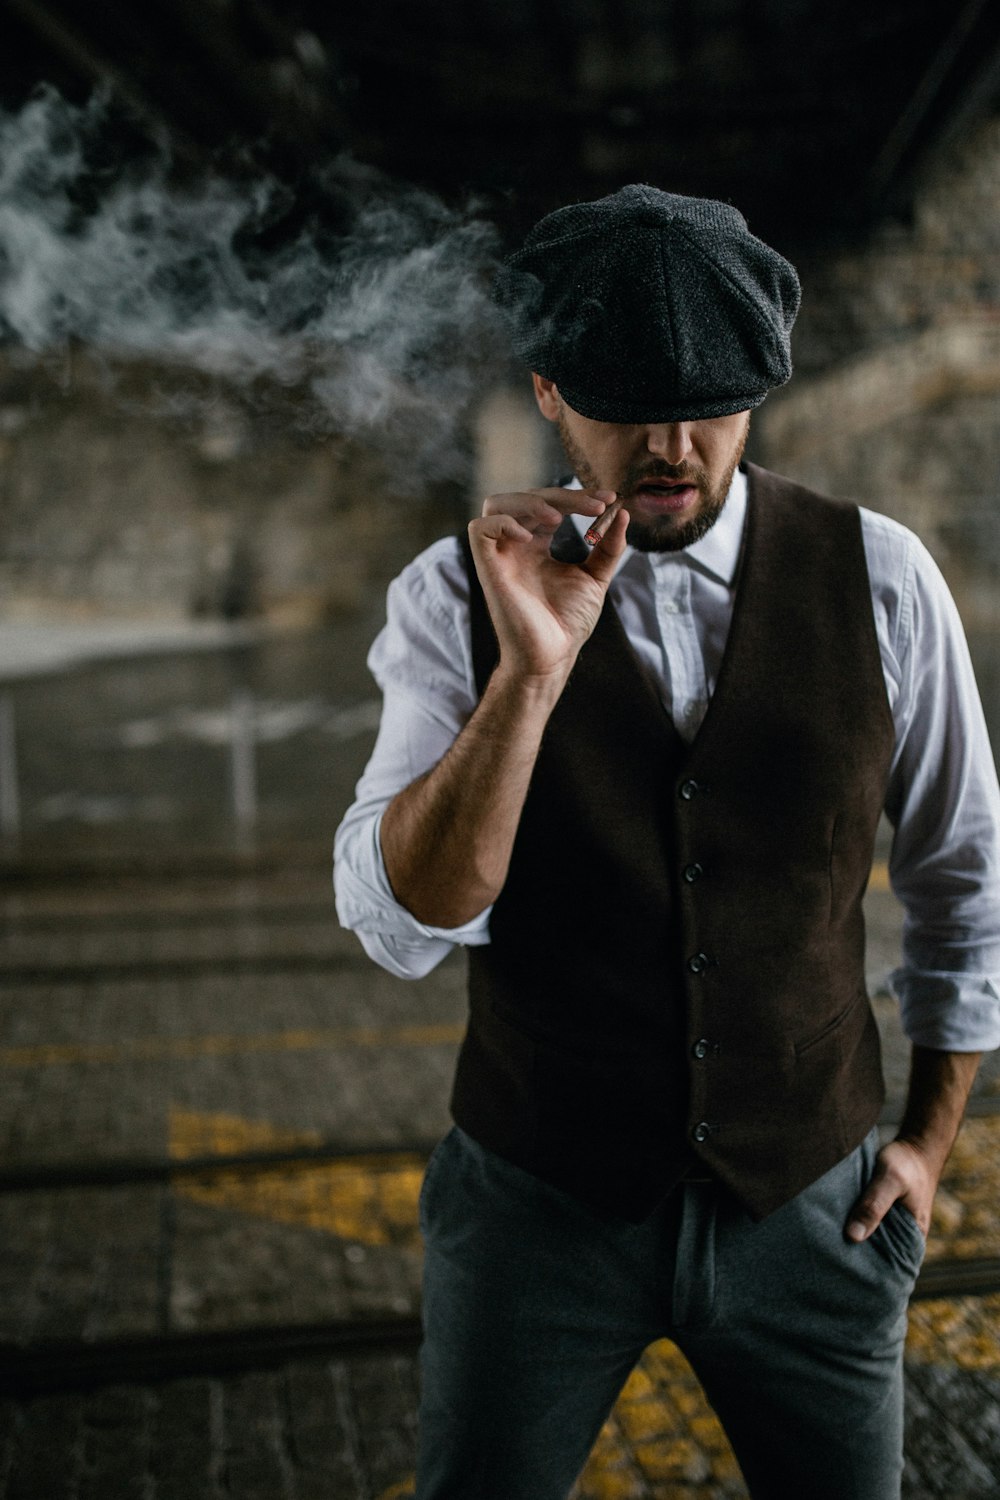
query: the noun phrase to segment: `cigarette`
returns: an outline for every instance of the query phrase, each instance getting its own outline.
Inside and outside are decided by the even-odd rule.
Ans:
[[[602,539],[609,529],[623,503],[622,498],[617,498],[608,507],[591,525],[586,532],[584,539],[592,548]]]

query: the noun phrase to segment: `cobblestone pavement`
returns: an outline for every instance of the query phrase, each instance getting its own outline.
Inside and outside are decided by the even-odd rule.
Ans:
[[[276,1371],[251,1371],[228,1379],[194,1378],[147,1386],[110,1386],[84,1395],[61,1394],[0,1408],[0,1491],[7,1500],[253,1500],[385,1500],[402,1493],[400,1478],[412,1468],[417,1374],[413,1358],[360,1356],[351,1360],[293,1364]]]
[[[221,1378],[207,1376],[0,1402],[0,1494],[7,1500],[288,1500],[403,1500],[411,1495],[418,1369],[413,1355],[361,1355],[348,1359],[302,1361]],[[601,1435],[573,1496],[579,1500],[744,1500],[747,1492],[720,1426],[676,1349],[654,1345],[631,1377]],[[972,1366],[913,1357],[908,1361],[905,1500],[994,1500],[1000,1492],[1000,1362],[996,1358],[998,1298],[925,1305],[929,1316],[960,1324],[978,1353]],[[994,1357],[984,1360],[982,1344],[991,1343]]]
[[[66,717],[86,729],[76,807],[108,810],[102,757],[118,762],[146,737],[156,752],[130,813],[151,812],[147,829],[69,827],[53,800],[58,758],[36,757],[28,781],[34,808],[52,812],[52,836],[35,830],[0,875],[0,1500],[402,1500],[411,1490],[417,1376],[415,1342],[421,1261],[415,1208],[425,1153],[446,1126],[446,1099],[464,1012],[463,965],[456,958],[414,986],[378,972],[334,922],[326,856],[314,833],[333,825],[371,740],[361,673],[338,682],[339,706],[305,713],[313,766],[303,784],[318,808],[311,833],[301,810],[244,847],[221,838],[202,758],[177,756],[178,718],[141,700],[139,666],[125,664],[89,694],[81,681]],[[910,1308],[906,1500],[1000,1500],[1000,1055],[986,1062],[937,1203],[928,1264],[955,1283],[930,1282]],[[657,1344],[631,1377],[581,1479],[576,1500],[733,1500],[746,1492],[722,1431],[677,1350]],[[870,980],[877,992],[897,959],[899,918],[880,862],[868,898]],[[893,1001],[876,994],[889,1088],[886,1123],[898,1115],[907,1066]],[[207,829],[157,819],[192,779]],[[210,739],[212,663],[185,677]],[[44,695],[30,683],[23,689],[24,718],[37,729],[45,723]],[[305,744],[301,739],[264,768],[277,786]],[[284,684],[281,662],[255,686],[277,698]],[[326,783],[319,762],[337,749]]]

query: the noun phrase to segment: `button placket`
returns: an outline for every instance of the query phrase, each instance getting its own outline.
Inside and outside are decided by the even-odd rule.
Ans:
[[[703,1082],[695,1089],[695,1094],[701,1094],[708,1081],[702,1067],[720,1050],[708,1037],[699,1036],[690,1043],[690,1056],[698,1066],[697,1074]],[[687,861],[680,866],[681,883],[691,892],[692,903],[695,896],[693,889],[705,876],[705,866],[689,850]],[[696,981],[702,979],[717,961],[709,954],[699,947],[684,960],[687,971]],[[708,787],[694,776],[687,776],[676,787],[681,803],[692,804],[707,793]],[[700,1120],[690,1126],[690,1137],[696,1145],[706,1144],[715,1127],[708,1121]],[[696,829],[691,827],[689,831],[697,836]],[[689,822],[686,813],[682,822]],[[693,913],[693,906],[688,906],[688,911]],[[698,930],[693,927],[692,935]],[[692,807],[692,816],[696,810]]]
[[[668,683],[668,703],[677,731],[686,739],[692,739],[700,718],[700,710],[693,716],[690,707],[704,698],[705,669],[692,606],[691,571],[686,559],[679,555],[649,554],[653,574],[655,610]]]

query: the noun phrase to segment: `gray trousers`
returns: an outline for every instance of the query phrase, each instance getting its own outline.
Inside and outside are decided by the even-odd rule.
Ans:
[[[643,1224],[600,1221],[570,1197],[500,1159],[454,1128],[439,1145],[430,1162],[421,1197],[421,1223],[426,1249],[420,1438],[416,1500],[565,1500],[620,1390],[646,1346],[662,1337],[672,1338],[688,1358],[729,1437],[755,1500],[896,1500],[902,1469],[902,1356],[907,1304],[923,1253],[923,1237],[911,1215],[898,1204],[869,1241],[857,1246],[843,1237],[849,1210],[870,1175],[878,1145],[876,1132],[824,1177],[774,1214],[757,1224],[720,1187],[685,1183]]]

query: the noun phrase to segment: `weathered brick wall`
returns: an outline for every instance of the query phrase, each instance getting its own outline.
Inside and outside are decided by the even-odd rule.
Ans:
[[[770,399],[756,422],[755,449],[765,463],[826,491],[854,498],[914,526],[939,560],[969,625],[991,628],[1000,622],[1000,195],[1000,119],[992,120],[954,146],[927,177],[916,202],[912,225],[884,225],[866,245],[800,263],[804,297],[794,343],[796,375],[790,386]]]

